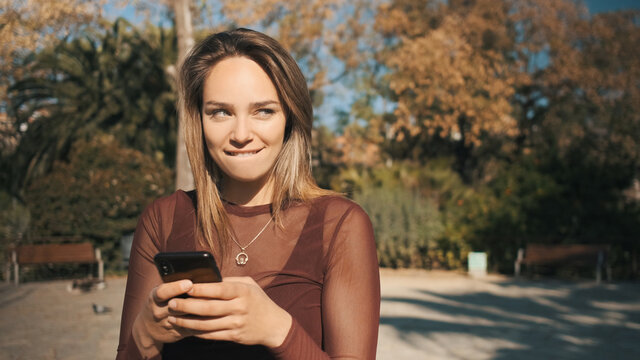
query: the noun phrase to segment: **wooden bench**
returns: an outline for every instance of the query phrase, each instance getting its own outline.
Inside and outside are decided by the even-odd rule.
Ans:
[[[81,243],[51,244],[23,245],[15,247],[11,254],[11,264],[13,265],[14,281],[16,285],[19,284],[19,271],[21,265],[61,264],[68,264],[72,263],[83,264],[98,264],[98,277],[100,281],[104,281],[104,264],[101,258],[101,254],[100,249],[94,249],[92,244],[87,242]],[[9,282],[11,277],[6,277]]]
[[[602,269],[606,270],[608,282],[611,280],[611,272],[607,260],[609,249],[609,245],[583,245],[579,244],[565,245],[528,244],[526,249],[519,248],[514,266],[516,277],[520,275],[522,264],[529,266],[538,265],[562,265],[567,264],[591,266],[595,266],[596,270],[596,282],[600,283],[602,279]]]

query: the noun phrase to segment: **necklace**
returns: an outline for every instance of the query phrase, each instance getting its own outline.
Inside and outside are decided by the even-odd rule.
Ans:
[[[274,218],[272,216],[269,220],[252,240],[246,245],[244,247],[240,245],[233,235],[231,233],[231,239],[241,250],[236,256],[235,258],[237,265],[243,266],[247,263],[249,258],[247,253],[245,251],[264,231]]]

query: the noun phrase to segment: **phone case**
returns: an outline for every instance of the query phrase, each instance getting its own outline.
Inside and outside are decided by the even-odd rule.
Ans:
[[[211,253],[204,251],[202,252],[169,252],[159,253],[154,257],[154,261],[159,272],[164,282],[170,282],[184,279],[188,279],[195,283],[221,282],[222,278],[214,258]]]

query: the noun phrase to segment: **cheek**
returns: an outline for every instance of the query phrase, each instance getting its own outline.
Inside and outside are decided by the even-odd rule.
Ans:
[[[277,126],[273,127],[271,130],[270,137],[272,141],[272,143],[282,146],[284,142],[286,129],[286,123],[284,119],[282,119]]]
[[[217,148],[221,147],[224,140],[221,134],[223,133],[222,129],[215,128],[209,125],[209,126],[204,125],[203,128],[205,144],[209,151],[212,152]]]

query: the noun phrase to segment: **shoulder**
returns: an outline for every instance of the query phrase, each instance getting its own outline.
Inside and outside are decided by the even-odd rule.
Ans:
[[[182,190],[178,190],[171,194],[156,199],[150,204],[149,204],[143,213],[143,217],[151,217],[159,220],[168,216],[172,216],[175,212],[176,207],[189,206],[193,209],[193,202],[190,194],[194,191],[186,192]]]
[[[326,250],[326,266],[330,268],[342,259],[346,259],[343,254],[357,254],[358,257],[364,254],[368,254],[375,258],[375,238],[372,223],[365,210],[358,204],[354,201],[342,196],[329,195],[314,200],[324,209],[323,224],[323,231]]]
[[[314,205],[322,209],[325,214],[325,219],[363,219],[370,220],[365,210],[358,204],[352,200],[340,195],[324,195],[313,200]]]

